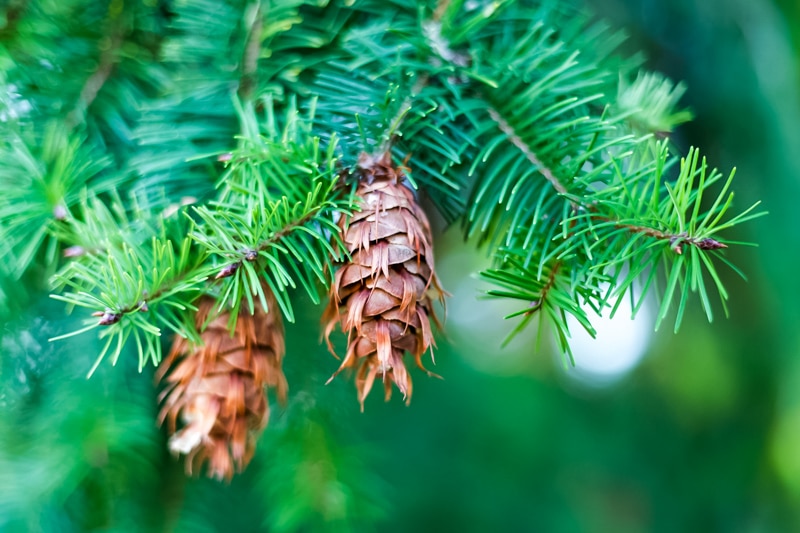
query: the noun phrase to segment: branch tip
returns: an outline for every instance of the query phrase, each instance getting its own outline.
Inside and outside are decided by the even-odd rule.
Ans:
[[[68,216],[68,211],[66,207],[62,204],[57,204],[53,209],[53,216],[56,220],[61,221],[65,220]]]

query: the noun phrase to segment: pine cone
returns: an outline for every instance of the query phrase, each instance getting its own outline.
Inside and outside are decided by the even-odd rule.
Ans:
[[[256,437],[267,424],[269,409],[265,386],[274,387],[279,401],[285,402],[287,386],[281,367],[284,354],[284,329],[278,306],[271,289],[263,285],[269,312],[263,310],[256,297],[254,313],[250,314],[244,302],[232,336],[228,327],[230,312],[223,312],[208,322],[217,302],[209,296],[201,297],[196,318],[198,332],[208,323],[201,335],[203,345],[197,346],[181,337],[176,337],[169,355],[163,360],[156,374],[157,380],[166,380],[166,387],[158,399],[163,402],[158,423],[168,422],[169,447],[172,452],[186,454],[186,469],[189,474],[200,469],[205,462],[210,463],[206,475],[219,479],[230,479],[235,471],[240,473],[254,455]],[[184,426],[176,432],[176,424],[179,417]]]
[[[344,369],[358,367],[356,382],[361,409],[378,375],[383,379],[386,401],[390,399],[393,382],[409,403],[412,391],[412,382],[405,366],[404,352],[410,352],[419,368],[434,376],[422,366],[421,356],[434,344],[429,317],[439,325],[432,306],[432,298],[442,300],[443,294],[434,270],[430,226],[412,191],[402,184],[403,170],[392,166],[389,152],[377,157],[362,154],[359,162],[361,177],[356,193],[362,203],[361,210],[348,219],[340,219],[341,237],[351,255],[351,260],[336,272],[329,303],[323,318],[329,348],[333,351],[329,336],[339,323],[348,336],[348,347],[344,361],[331,379]]]

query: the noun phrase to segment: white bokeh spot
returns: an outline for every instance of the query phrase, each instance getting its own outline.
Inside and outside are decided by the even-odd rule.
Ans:
[[[570,344],[572,348],[575,366],[564,371],[568,377],[593,385],[603,385],[612,384],[635,368],[644,356],[653,334],[651,307],[645,303],[639,310],[635,318],[631,320],[631,309],[630,300],[626,299],[620,304],[614,317],[605,316],[601,317],[592,316],[591,320],[597,334],[595,339],[574,319],[568,320],[571,334]]]

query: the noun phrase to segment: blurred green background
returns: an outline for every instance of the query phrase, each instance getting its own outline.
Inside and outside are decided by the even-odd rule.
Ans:
[[[228,486],[203,479],[185,480],[181,465],[167,456],[164,434],[152,422],[157,407],[150,369],[140,376],[127,358],[85,381],[96,348],[87,337],[57,349],[45,339],[69,328],[61,306],[44,297],[24,315],[3,326],[0,433],[0,531],[310,531],[327,530],[438,531],[800,531],[800,236],[800,5],[794,0],[591,0],[595,12],[631,34],[628,50],[646,50],[649,66],[689,85],[684,101],[697,116],[674,137],[681,147],[700,146],[715,167],[738,167],[737,202],[740,209],[760,199],[771,215],[745,225],[733,239],[758,242],[759,248],[731,248],[732,259],[750,277],[747,283],[728,271],[731,317],[708,324],[695,304],[677,335],[665,330],[650,334],[652,320],[629,321],[622,315],[601,329],[598,342],[576,339],[577,368],[568,368],[553,348],[528,331],[502,350],[499,344],[513,325],[500,319],[508,303],[478,299],[482,284],[468,275],[487,261],[462,246],[457,228],[438,235],[437,252],[441,278],[450,292],[448,326],[435,355],[442,382],[415,373],[414,401],[408,408],[397,398],[386,405],[374,394],[361,415],[351,380],[323,384],[338,365],[317,342],[319,309],[305,305],[296,324],[288,326],[287,375],[293,391],[288,409],[276,409],[252,467]]]

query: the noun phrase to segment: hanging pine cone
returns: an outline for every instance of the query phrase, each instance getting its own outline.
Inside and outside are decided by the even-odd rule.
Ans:
[[[443,293],[434,270],[430,226],[412,191],[402,184],[404,177],[401,169],[392,165],[389,152],[377,157],[362,154],[359,163],[361,174],[356,194],[361,201],[361,210],[349,218],[340,220],[341,237],[351,255],[351,260],[336,271],[328,307],[323,318],[329,348],[333,351],[329,338],[338,323],[349,336],[346,358],[331,379],[344,369],[357,367],[356,384],[361,408],[378,375],[383,380],[386,400],[390,399],[393,382],[409,403],[412,391],[412,382],[405,366],[404,352],[411,353],[418,367],[433,375],[423,367],[421,357],[434,343],[429,318],[437,322],[431,299],[443,299]]]
[[[186,469],[189,474],[200,469],[208,461],[207,476],[219,479],[230,479],[235,471],[240,472],[250,461],[254,453],[257,434],[267,425],[269,409],[265,386],[274,387],[279,401],[285,401],[287,386],[281,367],[284,353],[284,328],[278,306],[269,287],[263,285],[269,312],[263,310],[256,297],[254,313],[250,314],[244,302],[232,336],[228,326],[230,314],[225,311],[209,321],[217,301],[209,296],[201,297],[196,318],[196,325],[204,343],[198,346],[177,335],[169,355],[163,360],[156,374],[157,379],[166,381],[166,387],[159,398],[163,403],[158,422],[167,421],[170,435],[169,447],[172,452],[186,455]],[[182,429],[176,431],[178,418],[183,423]]]

